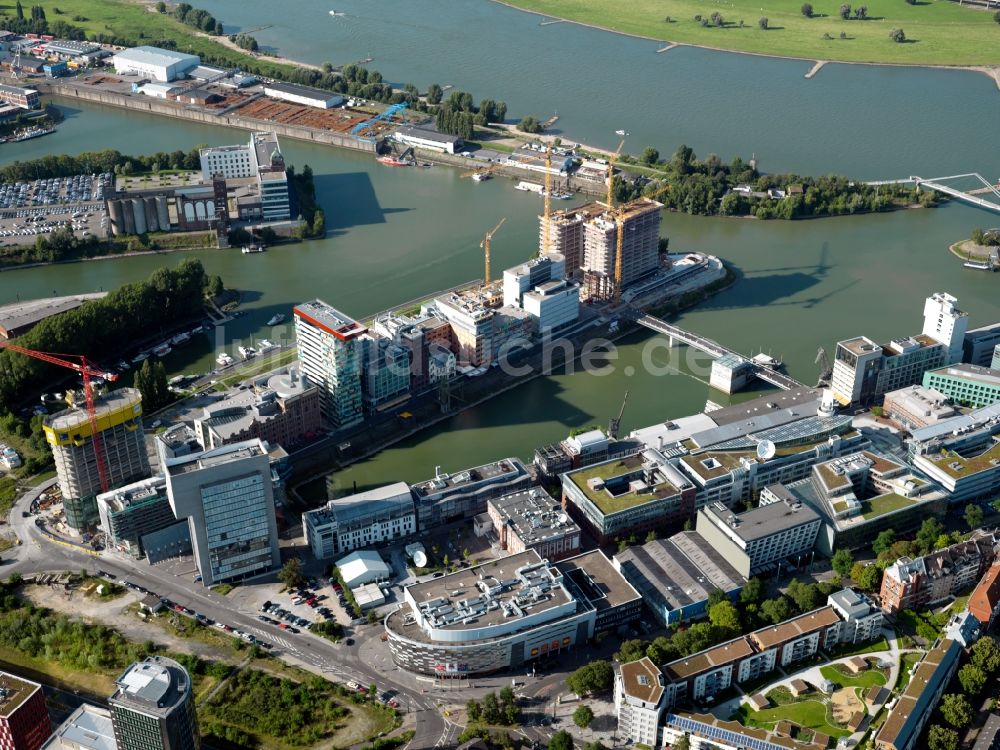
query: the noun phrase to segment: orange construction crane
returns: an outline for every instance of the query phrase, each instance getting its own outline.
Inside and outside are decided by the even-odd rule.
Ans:
[[[98,431],[91,376],[100,377],[108,381],[118,380],[118,374],[99,369],[82,355],[72,354],[54,354],[28,349],[0,339],[0,347],[52,364],[76,371],[81,374],[88,415],[93,439],[100,484],[102,492],[107,492],[110,488],[105,455],[102,441]]]
[[[546,147],[545,161],[543,217],[543,240],[542,253],[550,253],[550,226],[552,181],[551,174],[551,144]]]
[[[614,219],[616,226],[616,250],[614,274],[614,308],[620,307],[621,302],[622,272],[623,241],[624,231],[624,209],[620,207],[613,210]],[[644,197],[653,200],[658,196],[669,190],[671,186],[668,184],[659,188],[649,195]]]
[[[490,244],[493,236],[505,222],[507,218],[503,218],[494,228],[485,234],[479,246],[484,250],[485,262],[485,272],[484,285],[487,286],[491,283],[491,271]]]
[[[614,164],[621,152],[625,142],[623,137],[614,153],[608,158],[607,181],[607,204],[609,208],[613,207],[613,180]]]

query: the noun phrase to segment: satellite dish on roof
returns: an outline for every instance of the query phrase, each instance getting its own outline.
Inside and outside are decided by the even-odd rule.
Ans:
[[[767,460],[773,458],[776,453],[776,447],[772,441],[768,440],[762,440],[757,445],[757,457],[762,460]]]
[[[566,522],[568,521],[568,517],[566,513],[560,513],[557,518],[557,522],[561,524]]]

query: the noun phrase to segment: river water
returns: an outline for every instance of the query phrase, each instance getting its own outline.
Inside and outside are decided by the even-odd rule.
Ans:
[[[393,80],[448,83],[509,100],[512,113],[559,111],[567,136],[609,146],[618,127],[631,129],[630,144],[654,143],[667,152],[683,140],[703,153],[758,155],[765,170],[836,171],[864,177],[951,174],[971,169],[989,176],[1000,174],[1000,154],[982,136],[984,123],[1000,121],[999,97],[987,77],[965,72],[831,65],[807,82],[803,63],[681,49],[655,56],[651,43],[565,24],[538,27],[538,19],[483,0],[384,0],[377,24],[370,5],[351,0],[360,15],[339,27],[315,1],[280,5],[251,0],[237,4],[202,0],[228,27],[274,25],[255,36],[291,56],[314,62],[347,62],[372,54],[376,67]],[[508,220],[491,246],[496,270],[530,257],[537,242],[538,197],[515,191],[507,179],[472,184],[452,169],[406,170],[383,168],[364,155],[286,140],[281,145],[290,164],[311,164],[327,220],[328,238],[252,256],[215,251],[119,259],[0,273],[0,301],[112,288],[191,255],[245,294],[247,315],[211,341],[206,338],[168,357],[172,372],[207,371],[219,349],[253,337],[288,337],[288,328],[267,329],[265,320],[317,295],[358,317],[482,275],[480,237],[503,216]],[[880,339],[920,331],[923,297],[941,289],[956,295],[977,326],[1000,318],[996,276],[964,270],[945,248],[994,217],[960,204],[938,209],[788,223],[664,215],[663,231],[674,250],[699,250],[720,255],[737,266],[742,277],[734,287],[680,318],[680,324],[749,354],[761,349],[782,357],[799,380],[815,382],[817,346],[832,352],[836,340],[861,333]],[[709,397],[703,360],[688,361],[688,350],[650,349],[652,337],[639,334],[619,343],[611,375],[559,374],[533,381],[338,474],[341,487],[426,478],[438,464],[450,471],[504,455],[530,456],[532,447],[564,437],[570,428],[606,422],[630,390],[623,429],[698,411]],[[56,135],[0,149],[0,163],[108,147],[132,154],[243,141],[242,133],[64,100],[69,116]]]

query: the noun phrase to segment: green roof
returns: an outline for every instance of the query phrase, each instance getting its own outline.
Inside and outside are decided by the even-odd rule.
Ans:
[[[603,514],[608,515],[676,494],[678,490],[669,482],[665,481],[653,486],[652,492],[638,493],[630,491],[613,497],[606,489],[596,490],[591,489],[587,482],[594,478],[601,478],[606,483],[624,475],[638,472],[643,464],[637,455],[620,460],[588,467],[566,475],[576,486]]]
[[[952,451],[943,451],[937,456],[929,456],[936,464],[939,469],[953,477],[960,478],[971,475],[995,466],[1000,468],[1000,442],[996,442],[993,446],[977,456],[966,458]],[[958,468],[951,468],[952,462],[960,464]]]
[[[893,493],[878,496],[862,502],[862,517],[867,520],[870,520],[885,514],[910,506],[918,504],[917,500],[912,499]]]

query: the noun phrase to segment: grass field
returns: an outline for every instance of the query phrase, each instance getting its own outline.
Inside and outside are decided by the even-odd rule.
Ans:
[[[804,700],[758,711],[748,711],[745,715],[744,723],[749,726],[753,726],[773,728],[776,723],[782,720],[790,721],[802,727],[809,728],[836,738],[851,734],[847,730],[829,723],[828,718],[829,707],[816,700]]]
[[[874,685],[885,686],[886,678],[882,673],[876,670],[870,669],[857,675],[850,674],[844,671],[835,666],[823,666],[820,670],[823,677],[835,683],[840,687],[844,687],[848,686],[857,687],[868,688]]]
[[[868,20],[842,21],[838,13],[842,0],[811,0],[815,17],[808,18],[801,14],[802,0],[633,0],[627,3],[609,3],[604,0],[502,0],[518,8],[625,33],[663,40],[743,52],[832,61],[951,65],[995,65],[1000,63],[1000,25],[993,20],[993,13],[960,6],[951,0],[917,0],[913,6],[902,0],[878,0],[851,2],[852,6],[867,4]],[[724,27],[703,27],[693,16],[710,17],[714,11],[723,15]],[[907,41],[899,44],[888,38],[892,28],[903,28]],[[758,18],[768,17],[768,30],[758,28]]]

